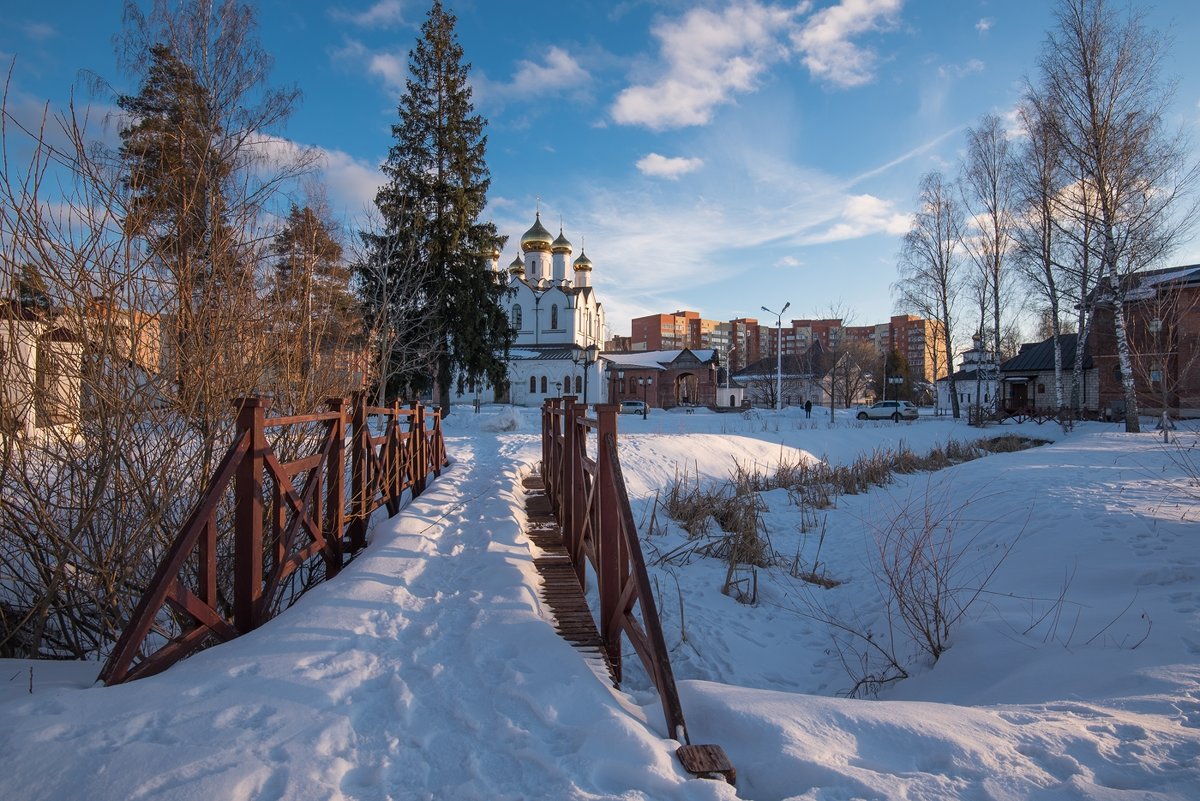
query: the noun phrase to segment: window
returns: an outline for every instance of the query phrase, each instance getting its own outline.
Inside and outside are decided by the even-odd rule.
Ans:
[[[541,394],[548,394],[548,381],[547,377],[543,375],[541,378]]]
[[[529,391],[532,395],[537,392],[537,384],[535,376],[530,376],[530,385]]]
[[[569,393],[571,390],[571,377],[569,374],[564,376],[562,387],[564,393]]]
[[[575,392],[578,393],[582,392],[582,388],[583,382],[581,376],[575,376]]]
[[[553,304],[551,308],[550,321],[550,329],[556,329],[559,327],[559,310],[557,304]]]
[[[522,315],[523,317],[522,307],[518,304],[514,304],[511,314],[511,318],[512,328],[519,331],[522,327]]]

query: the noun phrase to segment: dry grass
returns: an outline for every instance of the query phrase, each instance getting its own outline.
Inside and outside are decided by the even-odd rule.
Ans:
[[[821,525],[816,512],[834,507],[840,496],[854,495],[891,483],[893,475],[936,471],[994,453],[1014,452],[1041,445],[1047,441],[1012,435],[1005,435],[972,443],[952,439],[921,456],[901,444],[897,449],[878,449],[845,466],[801,459],[779,462],[773,471],[736,463],[734,473],[726,482],[702,483],[699,475],[679,470],[661,502],[666,513],[688,533],[690,542],[661,556],[660,562],[688,562],[693,555],[717,558],[730,563],[732,571],[738,564],[762,567],[786,562],[774,551],[762,519],[762,504],[759,493],[786,488],[792,503],[800,509],[799,529],[803,534]],[[792,560],[792,575],[823,586],[835,586],[837,582],[815,568],[803,569],[797,558]]]

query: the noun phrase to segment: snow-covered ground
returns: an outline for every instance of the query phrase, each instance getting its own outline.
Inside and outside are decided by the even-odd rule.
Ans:
[[[758,603],[743,605],[720,593],[726,566],[712,559],[676,559],[652,568],[692,741],[720,743],[738,768],[738,787],[691,778],[679,768],[645,675],[630,667],[623,693],[600,681],[548,623],[522,522],[519,480],[539,455],[535,411],[486,409],[480,416],[458,411],[445,422],[454,465],[395,520],[378,519],[369,549],[340,575],[257,632],[191,658],[158,676],[111,689],[91,686],[98,666],[0,660],[0,799],[721,799],[1104,799],[1200,799],[1200,489],[1156,434],[1126,435],[1110,424],[1083,424],[1067,436],[1051,425],[1001,426],[985,434],[1018,432],[1055,441],[1032,450],[990,456],[934,473],[899,476],[890,484],[803,514],[785,489],[763,493],[763,521],[781,566],[758,570]],[[948,419],[863,424],[815,410],[811,421],[791,412],[753,416],[651,412],[649,419],[621,416],[621,457],[639,521],[649,523],[655,495],[684,471],[703,482],[725,479],[735,463],[762,467],[814,457],[837,463],[901,443],[917,452],[980,433]],[[953,585],[975,601],[951,631],[948,649],[934,665],[899,632],[877,580],[878,540],[901,515],[942,518],[951,511],[958,566]],[[859,698],[844,698],[879,643],[888,643],[910,676]],[[651,561],[690,543],[658,510],[645,550]],[[814,564],[839,585],[829,590],[790,576],[789,566]],[[1197,434],[1180,431],[1193,465],[1200,465]]]

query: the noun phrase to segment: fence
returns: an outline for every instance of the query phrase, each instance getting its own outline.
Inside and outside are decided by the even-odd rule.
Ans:
[[[205,645],[226,641],[259,627],[276,613],[283,599],[294,596],[297,582],[304,586],[338,574],[346,558],[365,547],[369,516],[382,505],[396,515],[405,489],[415,498],[424,490],[430,473],[437,477],[448,462],[437,409],[430,414],[416,401],[409,406],[369,407],[364,393],[357,393],[352,404],[342,398],[330,399],[327,413],[267,419],[270,400],[254,397],[235,401],[238,412],[235,438],[182,528],[166,552],[98,678],[109,686],[160,672]],[[308,451],[308,455],[281,461],[283,451]]]
[[[547,495],[562,530],[563,541],[582,587],[586,587],[588,562],[595,573],[598,594],[600,634],[618,686],[622,678],[622,635],[627,637],[658,691],[667,726],[672,737],[685,745],[676,752],[685,768],[696,775],[722,774],[731,784],[736,776],[732,765],[719,745],[691,745],[620,464],[617,447],[617,404],[596,405],[596,418],[586,418],[587,405],[577,404],[575,396],[547,400],[542,413],[542,473]],[[589,442],[594,442],[594,457],[588,454]]]

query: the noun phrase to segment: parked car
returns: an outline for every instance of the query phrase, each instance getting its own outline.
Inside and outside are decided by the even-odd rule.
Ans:
[[[643,401],[637,400],[623,400],[620,405],[619,413],[624,414],[628,413],[637,414],[644,414],[646,410],[646,405]]]
[[[856,418],[862,420],[875,419],[873,420],[889,419],[898,422],[902,419],[907,420],[915,420],[918,416],[918,408],[910,402],[901,400],[893,401],[878,401],[870,407],[859,411]]]

